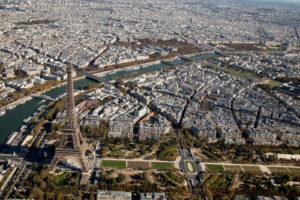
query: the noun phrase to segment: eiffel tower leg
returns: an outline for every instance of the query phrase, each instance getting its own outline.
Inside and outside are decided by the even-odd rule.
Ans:
[[[89,171],[89,167],[87,161],[86,161],[84,156],[82,155],[79,159],[79,160],[81,167],[83,173],[88,173]]]
[[[54,171],[55,167],[57,164],[57,163],[62,159],[56,156],[55,155],[51,162],[49,167],[50,171]]]

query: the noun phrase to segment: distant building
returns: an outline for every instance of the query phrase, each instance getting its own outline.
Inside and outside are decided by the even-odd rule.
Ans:
[[[15,77],[15,73],[13,72],[5,72],[1,75],[6,78],[10,78]]]
[[[5,87],[7,88],[2,89],[0,93],[0,97],[2,98],[6,97],[11,93],[15,92],[16,90],[15,89],[10,87]]]
[[[299,146],[300,144],[300,130],[294,129],[286,129],[288,130],[284,130],[284,131],[280,136],[281,141],[287,143],[288,145],[295,146]]]
[[[133,123],[126,123],[119,121],[111,121],[109,124],[109,131],[108,136],[111,137],[115,138],[118,137],[126,137],[130,138],[133,137],[133,133],[134,125]]]
[[[211,126],[205,126],[205,124],[203,124],[198,127],[196,127],[192,126],[190,130],[191,130],[192,133],[201,137],[203,137],[207,138],[208,142],[217,142],[218,140],[217,136],[217,132],[216,128],[215,128]]]
[[[97,192],[97,200],[131,200],[132,198],[132,194],[131,192],[117,191],[107,191],[101,190]]]
[[[275,196],[271,197],[261,196],[257,196],[256,200],[286,200],[288,199],[282,196]]]
[[[155,139],[162,135],[164,135],[169,132],[169,131],[171,127],[167,125],[168,126],[158,124],[154,124],[144,123],[140,125],[139,130],[139,135],[140,139],[144,140],[145,139],[149,138],[153,138]]]
[[[262,129],[256,128],[258,129],[252,128],[248,130],[249,132],[249,138],[253,140],[253,144],[258,145],[279,145],[278,141],[277,140],[277,134],[270,131],[271,130],[266,129]]]
[[[167,134],[170,130],[171,129],[171,125],[169,121],[165,118],[160,115],[156,115],[158,116],[152,117],[149,120],[143,121],[139,124],[139,128],[138,135],[139,133],[139,138],[143,140],[149,138],[157,139],[158,138],[162,135],[163,135]]]
[[[0,90],[4,89],[6,87],[4,82],[0,81]]]
[[[111,137],[126,137],[130,138],[133,137],[134,131],[135,123],[139,120],[150,111],[149,110],[146,106],[139,106],[139,105],[129,110],[128,113],[126,113],[117,118],[109,123],[109,131],[108,136]]]
[[[67,78],[67,73],[64,71],[55,71],[57,72],[53,72],[53,74],[61,78],[61,80],[66,80]],[[72,77],[76,77],[76,71],[74,71],[76,70],[72,71]]]
[[[42,69],[43,68],[39,68],[35,67],[37,68],[24,68],[20,70],[28,76],[32,76],[39,75],[41,73]]]
[[[61,77],[53,74],[44,74],[40,76],[42,77],[42,78],[46,80],[53,80],[58,81],[62,80]]]
[[[165,194],[166,193],[159,193],[153,192],[155,193],[141,193],[140,196],[140,200],[167,200],[167,198]]]

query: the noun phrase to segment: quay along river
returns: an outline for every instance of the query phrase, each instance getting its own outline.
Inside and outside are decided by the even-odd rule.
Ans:
[[[23,120],[33,115],[37,108],[50,102],[40,99],[34,98],[24,103],[19,105],[14,108],[6,111],[6,113],[2,116],[0,116],[0,145],[4,144],[8,136],[12,132],[20,131],[19,130],[23,123]],[[103,78],[110,80],[114,79],[119,77],[126,76],[138,73],[145,73],[162,69],[168,65],[160,62],[159,64],[155,64],[143,67],[137,67],[133,69],[128,68],[124,68],[123,70],[116,72],[107,73]],[[53,98],[56,98],[62,94],[66,92],[66,85],[65,85],[52,89],[44,93],[44,94],[49,96]],[[87,78],[83,78],[76,81],[74,81],[74,88],[78,90],[83,86],[95,82]],[[198,60],[209,57],[217,55],[213,53],[207,53],[203,54],[199,54],[188,58],[194,60]],[[174,65],[182,64],[187,61],[178,58],[178,59],[173,60],[167,62]]]

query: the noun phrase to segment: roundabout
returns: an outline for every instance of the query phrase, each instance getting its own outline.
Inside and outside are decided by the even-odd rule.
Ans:
[[[185,168],[187,172],[192,174],[196,173],[196,169],[194,163],[190,161],[185,161]]]

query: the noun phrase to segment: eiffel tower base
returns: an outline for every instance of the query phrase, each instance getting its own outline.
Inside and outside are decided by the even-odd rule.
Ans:
[[[85,159],[85,156],[80,152],[82,151],[78,151],[70,150],[72,151],[64,150],[57,150],[49,166],[50,171],[54,172],[56,166],[61,160],[71,158],[71,159],[75,159],[79,162],[82,173],[80,184],[87,184],[90,175],[90,171],[87,163]]]

